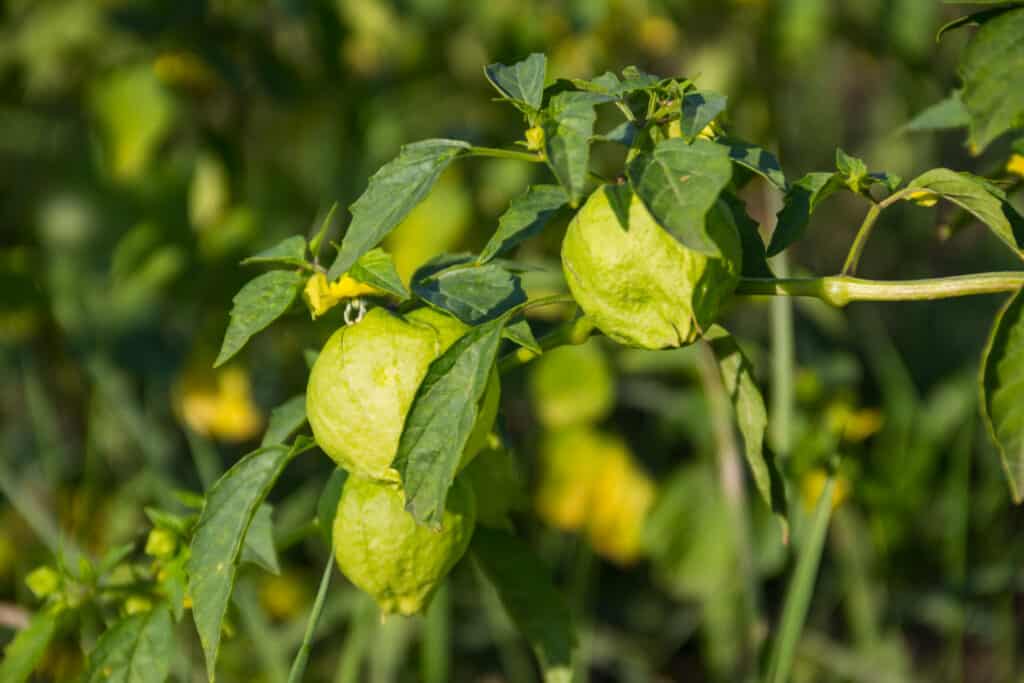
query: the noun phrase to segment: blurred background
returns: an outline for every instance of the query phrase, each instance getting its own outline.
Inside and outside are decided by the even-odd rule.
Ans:
[[[333,200],[347,207],[403,142],[448,136],[506,147],[523,135],[520,115],[494,99],[482,66],[545,51],[552,77],[588,77],[633,64],[659,75],[688,77],[729,97],[728,130],[777,152],[788,178],[833,167],[836,146],[865,159],[871,169],[911,177],[938,164],[998,176],[1009,153],[998,143],[975,159],[963,147],[963,131],[908,134],[903,124],[957,86],[956,63],[970,32],[953,32],[936,45],[936,29],[962,12],[930,0],[265,0],[4,0],[0,5],[0,617],[1,644],[37,605],[23,578],[73,545],[96,557],[125,542],[144,543],[147,505],[174,506],[173,489],[197,491],[259,442],[270,408],[305,390],[307,349],[317,349],[341,321],[338,309],[313,324],[302,310],[255,339],[232,366],[212,371],[234,293],[255,273],[239,260],[294,233],[309,234]],[[1024,513],[1012,506],[996,454],[978,420],[976,370],[998,296],[935,303],[857,304],[842,312],[795,302],[796,369],[784,380],[771,380],[771,304],[737,300],[724,322],[743,339],[766,389],[793,388],[796,410],[772,424],[770,445],[787,460],[796,537],[823,483],[826,458],[841,452],[841,493],[793,679],[801,681],[1021,681],[1024,661]],[[697,349],[656,353],[622,350],[600,339],[549,356],[505,379],[502,425],[514,451],[506,475],[522,490],[515,525],[551,567],[582,627],[581,681],[730,681],[751,668],[751,648],[776,621],[793,558],[761,501],[723,486],[723,459],[712,434],[719,414]],[[337,578],[313,650],[309,681],[536,681],[531,654],[464,562],[424,618],[380,620],[372,603]],[[296,461],[274,492],[274,529],[283,564],[279,576],[252,567],[242,574],[220,669],[220,680],[282,682],[301,637],[327,547],[307,527],[333,464],[323,455]],[[480,248],[510,199],[546,172],[514,160],[474,159],[456,164],[386,243],[403,275],[442,251]],[[985,229],[958,221],[948,209],[907,206],[887,210],[864,256],[864,277],[906,278],[1014,268],[1010,254]],[[790,252],[791,272],[836,273],[865,209],[862,200],[838,195],[816,214],[807,238]],[[557,227],[522,247],[519,256],[549,267],[530,283],[536,292],[560,289]],[[40,680],[71,681],[81,664],[81,641],[70,633],[48,653]],[[204,681],[201,652],[186,619],[174,657],[173,681]],[[746,194],[751,213],[768,224],[780,201],[764,186]]]

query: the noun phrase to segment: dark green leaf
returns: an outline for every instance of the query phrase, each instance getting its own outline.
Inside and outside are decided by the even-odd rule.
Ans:
[[[359,258],[348,273],[353,278],[389,293],[402,300],[408,299],[409,293],[396,271],[392,257],[381,248],[371,250]]]
[[[532,331],[528,322],[524,319],[508,324],[503,331],[503,337],[524,348],[539,355],[543,352]]]
[[[209,680],[214,681],[216,660],[219,652],[222,624],[234,585],[238,564],[245,538],[253,517],[288,462],[301,451],[302,446],[289,447],[278,445],[259,449],[245,456],[223,475],[210,490],[191,544],[191,555],[188,563],[189,591],[193,599],[193,616],[206,658]]]
[[[964,0],[956,4],[996,4],[1001,6],[980,11],[953,19],[940,27],[936,35],[936,42],[940,41],[947,32],[969,25],[982,25],[1010,10],[1022,5],[1016,2],[1011,3],[1004,0]]]
[[[306,394],[298,394],[271,410],[267,429],[261,442],[261,446],[268,446],[282,444],[286,442],[288,438],[306,423]]]
[[[927,172],[911,181],[907,187],[926,189],[959,206],[973,215],[987,226],[1020,257],[1024,259],[1024,218],[1006,200],[1005,192],[980,177],[943,168],[938,168]]]
[[[689,140],[693,139],[727,107],[727,97],[711,91],[694,91],[684,95],[681,104],[681,110],[680,127],[682,135]]]
[[[540,109],[542,102],[543,92],[546,75],[546,55],[539,53],[533,53],[525,59],[510,66],[498,63],[488,65],[485,69],[485,74],[493,86],[505,97],[527,107],[533,111]]]
[[[280,573],[280,567],[273,536],[272,506],[264,502],[257,510],[246,533],[242,552],[241,561],[247,563],[254,564],[275,575]]]
[[[632,146],[638,132],[637,125],[630,121],[624,121],[607,133],[601,134],[595,134],[592,139],[598,141],[613,142],[628,147]]]
[[[379,244],[428,193],[440,175],[457,156],[471,146],[467,142],[444,139],[430,139],[404,146],[397,157],[380,168],[370,179],[367,189],[350,208],[352,220],[346,232],[336,259],[328,272],[328,280],[333,281],[349,271],[359,258]]]
[[[714,256],[721,252],[706,230],[705,217],[731,179],[732,169],[728,148],[700,138],[689,144],[680,139],[668,139],[658,144],[652,152],[638,154],[629,165],[627,171],[632,188],[658,223],[684,245],[692,249]]]
[[[296,298],[304,282],[304,276],[300,272],[276,270],[261,275],[249,281],[234,297],[229,324],[214,367],[222,365],[240,351],[252,336],[266,328],[289,309]]]
[[[811,215],[819,203],[843,187],[842,179],[838,174],[816,172],[807,174],[791,186],[786,195],[784,205],[778,215],[777,224],[772,236],[767,252],[769,257],[776,255],[801,238],[806,231]]]
[[[582,196],[589,172],[590,143],[596,116],[595,105],[613,100],[610,96],[585,92],[564,92],[552,97],[543,126],[545,134],[545,145],[547,161],[556,178],[568,193],[570,206],[576,207]]]
[[[540,232],[554,213],[569,201],[565,192],[560,186],[550,185],[537,185],[528,188],[526,192],[512,200],[508,209],[499,219],[499,226],[486,245],[477,259],[477,263],[485,263],[498,254],[508,250]]]
[[[148,612],[128,617],[117,623],[103,634],[90,654],[88,668],[83,680],[87,683],[161,683],[166,680],[170,670],[171,654],[174,649],[174,636],[170,611],[165,607],[158,607]]]
[[[348,476],[348,472],[339,466],[333,471],[318,500],[317,509],[317,523],[328,545],[332,545],[333,533],[333,525],[344,484]]]
[[[972,38],[964,52],[960,64],[960,73],[963,83],[962,99],[971,119],[968,128],[969,142],[976,151],[981,152],[998,136],[1009,130],[1024,126],[1024,8],[1017,8],[985,22]]]
[[[420,521],[436,527],[440,525],[448,491],[454,479],[457,467],[479,412],[479,406],[493,368],[506,318],[499,318],[469,330],[443,354],[432,363],[418,389],[408,413],[393,465],[400,474],[406,498],[406,508]]]
[[[729,207],[739,234],[742,248],[742,276],[754,278],[773,278],[774,276],[767,262],[766,253],[764,243],[759,231],[759,226],[747,213],[745,203],[736,196],[729,193],[722,193],[722,199]]]
[[[276,245],[243,260],[242,265],[261,264],[304,267],[309,265],[306,259],[306,239],[300,235],[294,235],[283,240]]]
[[[526,295],[519,277],[505,269],[497,263],[490,263],[480,266],[455,266],[413,283],[413,292],[420,298],[434,306],[449,312],[467,324],[474,325],[496,318],[512,308],[526,301]]]
[[[934,104],[919,113],[915,117],[905,124],[901,130],[908,132],[922,132],[943,130],[966,127],[970,120],[970,116],[961,99],[959,92],[954,91],[949,97]]]
[[[737,140],[725,139],[715,141],[728,147],[730,158],[736,163],[762,176],[782,191],[787,190],[787,182],[778,160],[775,155],[756,145]]]
[[[788,531],[784,488],[781,478],[772,461],[767,457],[763,447],[764,436],[767,425],[767,413],[762,395],[754,377],[752,366],[732,336],[720,326],[715,325],[706,333],[705,338],[710,344],[718,362],[724,386],[732,402],[739,429],[745,445],[745,455],[759,493],[772,511],[779,517],[785,535]]]
[[[572,679],[572,660],[577,641],[570,611],[561,594],[554,585],[546,568],[527,546],[517,538],[505,532],[478,526],[471,544],[472,555],[483,575],[494,588],[512,620],[535,651],[546,683],[569,683]]]
[[[980,377],[983,417],[990,435],[998,446],[1013,498],[1016,503],[1024,502],[1024,289],[1012,296],[996,318],[991,335],[983,355]]]
[[[42,659],[57,630],[59,616],[44,610],[35,614],[27,627],[17,633],[5,649],[3,659],[0,663],[0,681],[7,683],[25,683]]]

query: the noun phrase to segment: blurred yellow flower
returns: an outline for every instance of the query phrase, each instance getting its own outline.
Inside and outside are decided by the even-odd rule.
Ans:
[[[828,476],[825,470],[818,468],[806,473],[801,480],[800,485],[802,505],[806,511],[810,512],[814,510],[827,482]],[[850,490],[849,479],[838,473],[833,491],[832,510],[836,509],[848,498]]]
[[[272,618],[280,620],[289,620],[299,615],[306,607],[308,600],[308,596],[304,582],[296,575],[287,573],[278,576],[268,575],[261,583],[259,591],[260,604]]]
[[[841,434],[843,439],[850,442],[861,442],[878,432],[884,424],[884,417],[879,410],[871,408],[856,409],[844,402],[835,402],[828,407],[826,418],[829,428],[835,433]]]
[[[186,377],[181,383],[177,398],[178,411],[185,423],[195,432],[225,441],[238,442],[250,439],[259,433],[263,425],[263,415],[252,399],[250,380],[245,371],[238,367],[230,367],[218,371],[212,383],[205,378]]]
[[[1024,178],[1024,155],[1015,153],[1013,153],[1006,164],[1006,171]]]
[[[322,315],[342,301],[365,295],[373,295],[383,293],[379,289],[359,281],[347,275],[343,275],[340,279],[332,283],[328,283],[325,274],[319,272],[309,278],[303,292],[303,296],[314,320]]]
[[[644,521],[654,499],[655,490],[653,482],[639,467],[625,442],[614,436],[604,434],[588,427],[581,427],[549,435],[541,447],[541,479],[535,503],[538,515],[549,524],[567,531],[584,530],[595,552],[619,564],[628,564],[638,557]]]

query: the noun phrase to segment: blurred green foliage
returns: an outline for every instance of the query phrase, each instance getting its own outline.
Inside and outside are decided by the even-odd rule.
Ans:
[[[687,75],[729,97],[730,127],[776,151],[789,178],[832,167],[835,147],[843,147],[875,168],[907,177],[937,164],[992,174],[1008,156],[997,140],[980,159],[968,157],[961,132],[910,135],[900,127],[957,85],[955,67],[967,33],[953,32],[935,45],[935,30],[958,12],[929,0],[492,0],[476,3],[439,0],[6,0],[0,7],[0,383],[0,642],[8,641],[36,602],[26,576],[38,565],[100,557],[127,542],[141,555],[149,529],[144,506],[181,507],[175,489],[199,491],[255,444],[270,408],[303,390],[308,370],[303,351],[318,348],[341,320],[338,309],[313,324],[300,313],[254,342],[220,375],[210,370],[234,294],[250,275],[237,262],[293,233],[311,234],[333,200],[347,207],[400,144],[427,137],[455,136],[483,145],[508,145],[519,121],[511,109],[494,104],[482,67],[542,50],[557,77],[587,77],[632,63],[656,73]],[[842,452],[845,501],[837,508],[806,636],[798,647],[794,681],[1017,680],[1024,650],[1024,513],[1011,507],[994,450],[976,424],[975,361],[998,300],[986,298],[933,303],[863,304],[841,314],[812,302],[796,304],[796,404],[787,469],[812,502],[825,459]],[[643,537],[653,559],[622,566],[596,556],[585,538],[513,513],[521,532],[540,548],[583,627],[581,672],[595,681],[731,680],[752,669],[745,643],[762,639],[779,612],[790,552],[767,510],[751,495],[753,556],[744,558],[719,472],[695,351],[617,352],[594,342],[568,370],[548,365],[507,379],[505,427],[531,491],[537,489],[542,425],[575,421],[567,381],[587,388],[575,410],[619,435],[658,491]],[[533,663],[496,602],[462,566],[424,619],[378,621],[374,606],[341,581],[331,588],[308,674],[308,681],[533,681]],[[283,567],[279,577],[248,567],[241,577],[221,658],[222,681],[284,681],[328,548],[307,527],[332,467],[323,457],[296,462],[275,494],[273,525]],[[438,253],[482,246],[508,203],[538,172],[513,160],[485,159],[453,168],[386,243],[405,281],[417,266]],[[953,213],[893,207],[865,254],[865,276],[907,278],[1010,266],[1009,256],[984,230],[950,221]],[[815,217],[817,227],[791,254],[793,270],[836,271],[864,207],[839,197]],[[101,624],[85,621],[48,651],[39,680],[71,681]],[[728,323],[748,341],[755,366],[768,377],[769,308],[758,303],[733,306]],[[531,294],[560,288],[554,237],[525,242],[518,255],[549,269],[530,276]],[[196,638],[188,631],[170,662],[172,681],[199,681],[205,676]],[[768,190],[745,197],[755,218],[764,221],[779,208]],[[760,585],[752,623],[743,617],[744,570]],[[814,503],[795,507],[793,538],[798,545]]]

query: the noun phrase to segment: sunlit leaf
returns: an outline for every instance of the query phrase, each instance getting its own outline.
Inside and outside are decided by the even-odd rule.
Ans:
[[[174,635],[170,611],[165,607],[156,607],[150,611],[125,618],[103,633],[88,658],[88,669],[83,679],[84,683],[163,683],[169,674]]]
[[[249,281],[234,297],[229,324],[219,353],[213,367],[221,366],[239,352],[252,336],[266,328],[289,309],[296,298],[305,280],[302,272],[275,270],[261,275]]]
[[[510,66],[498,63],[488,65],[485,69],[485,73],[489,81],[503,96],[528,108],[535,111],[541,107],[546,73],[546,55],[539,53],[533,53],[525,59]]]
[[[968,126],[969,142],[978,152],[982,151],[996,138],[1010,129],[1024,127],[1024,24],[1024,7],[1020,7],[986,20],[971,39],[962,56],[959,69],[963,84],[962,99],[971,119]]]
[[[569,91],[558,94],[551,99],[543,125],[545,136],[545,145],[547,161],[555,176],[568,193],[570,205],[575,207],[582,196],[588,176],[591,138],[596,117],[595,105],[614,99],[597,93]]]
[[[308,265],[306,258],[306,239],[300,235],[292,235],[273,246],[243,260],[242,265],[259,264],[265,264],[285,266],[304,266]]]
[[[481,266],[456,266],[414,282],[412,289],[415,295],[435,306],[451,313],[467,324],[475,325],[496,318],[512,308],[526,301],[526,294],[518,275],[513,274],[497,263],[492,262]]]
[[[560,186],[550,185],[537,185],[528,188],[526,192],[512,200],[508,209],[499,219],[498,228],[487,243],[477,259],[479,263],[485,263],[500,253],[508,250],[540,232],[554,213],[568,202],[567,194]]]

